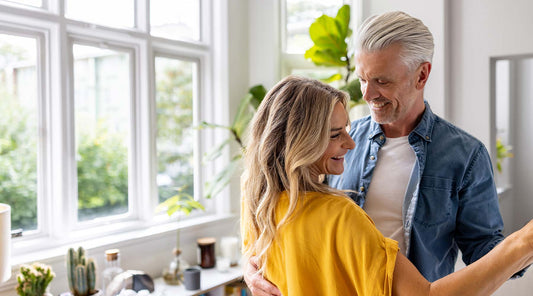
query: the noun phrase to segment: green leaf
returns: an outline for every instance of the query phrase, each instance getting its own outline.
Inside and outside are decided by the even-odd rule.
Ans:
[[[316,19],[311,25],[309,29],[309,34],[314,44],[312,48],[306,51],[305,58],[310,60],[317,65],[326,66],[342,66],[346,65],[346,61],[348,45],[346,39],[351,34],[351,30],[349,29],[350,15],[349,5],[345,5],[340,8],[335,18],[325,15],[323,15]]]
[[[215,160],[216,159],[221,156],[225,147],[226,146],[230,144],[232,139],[230,138],[228,138],[225,140],[220,144],[211,150],[205,155],[203,159],[203,163],[204,163]]]
[[[249,93],[253,96],[250,102],[256,111],[258,107],[264,98],[267,92],[266,88],[262,85],[255,85],[249,89]]]
[[[229,130],[232,128],[224,125],[216,124],[215,124],[204,121],[202,121],[196,128],[200,130],[207,128],[221,128]]]
[[[184,191],[186,188],[186,186],[182,186],[184,187],[177,188],[177,194],[169,198],[160,204],[156,207],[156,211],[159,212],[166,209],[167,215],[171,216],[178,211],[183,213],[188,216],[194,209],[198,209],[205,210],[205,209],[201,203],[197,202],[194,197]]]
[[[341,78],[342,80],[342,75],[338,73],[334,74],[327,78],[323,79],[320,80],[324,82],[326,83],[329,83],[340,80]]]
[[[238,167],[239,161],[242,157],[240,154],[235,156],[232,159],[225,168],[214,176],[210,182],[206,182],[205,190],[205,194],[206,198],[210,198],[217,195],[219,193],[228,185],[233,175]]]
[[[250,103],[253,97],[249,92],[241,101],[238,110],[231,127],[232,132],[238,137],[242,139],[242,136],[253,116],[253,111]]]
[[[350,103],[351,107],[352,107],[358,104],[364,103],[360,86],[360,82],[358,79],[354,79],[349,82],[345,85],[339,88],[340,89],[347,92],[349,94],[350,98]]]
[[[342,36],[336,23],[335,19],[326,15],[322,15],[322,16],[316,19],[311,25],[309,29],[309,33],[312,40],[318,47],[327,48],[333,47],[337,47],[342,40],[344,36]]]
[[[348,5],[343,5],[339,10],[335,19],[336,22],[341,36],[345,37],[344,38],[348,37],[351,32],[349,28],[350,18],[350,6]]]
[[[313,48],[308,49],[305,53],[304,57],[307,59],[311,59],[313,63],[317,65],[324,66],[342,67],[346,65],[346,61],[342,60],[340,55],[335,53],[332,51],[327,49],[323,50],[316,46],[311,47]]]

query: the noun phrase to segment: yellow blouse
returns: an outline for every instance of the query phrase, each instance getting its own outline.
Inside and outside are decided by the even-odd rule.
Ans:
[[[277,286],[285,296],[302,295],[392,295],[392,279],[398,248],[397,242],[383,236],[375,227],[373,222],[360,207],[348,198],[311,192],[306,194],[296,216],[280,230],[279,235],[274,241],[268,252],[265,277]],[[275,214],[278,223],[286,212],[289,202],[287,194],[283,192]],[[243,216],[242,227],[243,243],[248,245],[248,226],[250,222],[247,217]]]

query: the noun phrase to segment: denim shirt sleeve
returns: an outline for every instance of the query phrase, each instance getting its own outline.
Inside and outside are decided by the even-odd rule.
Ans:
[[[493,179],[493,174],[492,167],[489,155],[484,146],[480,143],[477,151],[471,160],[468,167],[462,184],[460,185],[458,194],[459,202],[455,239],[463,255],[463,260],[467,265],[477,260],[487,253],[504,238],[502,233],[503,227],[503,223],[499,209],[498,197]]]

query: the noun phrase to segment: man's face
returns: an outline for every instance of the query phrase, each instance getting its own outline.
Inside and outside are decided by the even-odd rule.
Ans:
[[[372,117],[379,124],[394,127],[411,126],[420,113],[420,103],[423,107],[423,93],[419,83],[420,68],[412,70],[400,60],[400,56],[401,44],[394,44],[383,50],[375,52],[360,52],[355,57],[356,73],[360,80],[363,97],[370,109]]]

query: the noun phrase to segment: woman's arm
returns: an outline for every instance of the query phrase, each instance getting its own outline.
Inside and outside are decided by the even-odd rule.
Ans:
[[[397,256],[395,269],[393,277],[393,295],[428,295],[432,296],[441,295],[490,295],[516,272],[524,268],[533,262],[533,219],[523,228],[509,236],[486,255],[477,261],[466,267],[437,281],[430,283],[423,277],[409,260],[401,254]]]

